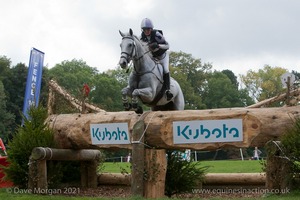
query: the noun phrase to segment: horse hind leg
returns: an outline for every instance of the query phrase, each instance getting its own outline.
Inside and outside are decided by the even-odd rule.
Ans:
[[[178,93],[174,98],[174,105],[173,103],[174,110],[184,110],[185,105],[183,93],[180,91]]]
[[[138,100],[137,96],[133,96],[132,99],[132,109],[138,114],[142,114],[143,112],[143,108],[139,105],[138,104]]]
[[[174,83],[177,89],[177,91],[175,95],[173,100],[174,102],[174,110],[184,110],[185,104],[184,100],[184,96],[180,86],[175,80]]]

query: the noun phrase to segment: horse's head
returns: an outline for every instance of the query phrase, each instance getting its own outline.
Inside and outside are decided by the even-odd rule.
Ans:
[[[121,49],[121,56],[119,61],[119,65],[124,69],[125,68],[127,68],[128,63],[131,61],[134,56],[135,52],[135,41],[132,29],[131,30],[130,28],[129,33],[125,34],[120,31],[119,32],[122,37],[122,41],[120,45]]]

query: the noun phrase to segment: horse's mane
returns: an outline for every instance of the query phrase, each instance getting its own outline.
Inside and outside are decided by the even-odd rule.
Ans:
[[[148,51],[149,50],[148,45],[144,45],[146,44],[141,40],[140,39],[137,35],[133,34],[131,36],[130,32],[129,32],[125,33],[126,38],[127,37],[131,37],[135,40],[139,42],[139,44],[143,47],[145,51]],[[151,54],[150,57],[152,57]]]
[[[140,44],[141,46],[145,48],[146,46],[146,50],[148,50],[148,46],[146,45],[145,44],[141,39],[140,41],[140,38],[134,34],[133,33],[132,37],[136,39]],[[131,36],[129,33],[128,32],[128,36]]]

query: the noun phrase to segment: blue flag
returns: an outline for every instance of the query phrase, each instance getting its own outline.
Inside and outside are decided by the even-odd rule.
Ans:
[[[41,86],[42,74],[43,65],[44,57],[44,53],[32,47],[31,51],[29,63],[28,74],[27,78],[25,96],[24,101],[23,112],[24,116],[28,119],[28,113],[27,113],[30,107],[33,106],[37,107],[39,102],[39,98]]]

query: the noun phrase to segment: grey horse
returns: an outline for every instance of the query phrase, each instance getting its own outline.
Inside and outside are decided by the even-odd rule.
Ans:
[[[125,110],[134,110],[138,113],[143,113],[142,107],[138,105],[138,98],[144,104],[151,108],[152,111],[163,110],[161,111],[172,110],[184,110],[184,97],[180,86],[177,81],[172,78],[171,77],[170,88],[171,91],[174,96],[170,101],[167,101],[165,90],[166,89],[163,82],[163,69],[161,65],[158,61],[153,58],[151,53],[148,48],[148,45],[139,40],[133,33],[132,29],[129,29],[129,33],[123,33],[119,31],[122,37],[122,41],[120,45],[121,49],[121,56],[119,61],[119,65],[124,69],[127,69],[128,65],[132,60],[133,64],[133,69],[130,74],[128,86],[122,89],[122,97],[123,103]],[[129,103],[128,97],[131,97],[131,103]]]

